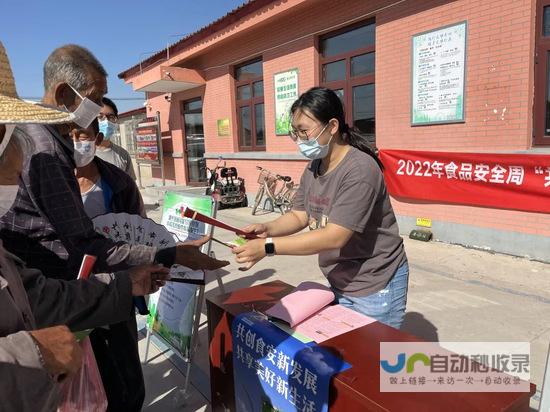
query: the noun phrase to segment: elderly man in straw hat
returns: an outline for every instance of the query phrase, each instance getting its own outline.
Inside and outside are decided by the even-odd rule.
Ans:
[[[213,270],[229,264],[214,259],[200,252],[200,246],[206,242],[207,238],[195,243],[180,244],[173,248],[163,249],[142,245],[130,245],[124,242],[116,242],[97,233],[90,218],[84,208],[78,183],[74,171],[77,166],[81,166],[83,155],[80,151],[84,146],[74,143],[72,137],[82,134],[100,113],[102,96],[107,92],[106,71],[89,50],[75,45],[67,45],[53,51],[44,65],[44,77],[45,93],[42,101],[49,106],[72,112],[74,116],[70,124],[44,125],[30,124],[21,126],[16,129],[19,133],[31,136],[35,146],[22,172],[20,189],[13,205],[0,221],[0,232],[6,249],[19,257],[32,267],[39,267],[46,277],[75,278],[85,253],[97,257],[94,271],[109,271],[128,268],[140,264],[162,263],[166,268],[177,262],[193,269]],[[126,375],[133,375],[132,384],[126,379],[117,379],[120,384],[108,384],[106,389],[109,401],[114,410],[140,411],[144,397],[143,379],[134,379],[138,375],[125,369]],[[97,331],[91,338],[102,376],[106,380],[117,374],[106,372],[104,359],[98,351]],[[137,355],[137,345],[132,345],[134,351]],[[134,321],[133,335],[137,335]],[[125,339],[130,336],[125,332]]]
[[[81,356],[79,347],[68,327],[55,325],[67,325],[77,331],[124,320],[129,318],[133,295],[141,295],[156,291],[168,277],[166,269],[152,265],[137,267],[129,271],[94,276],[89,280],[78,280],[70,281],[47,279],[37,270],[26,268],[23,262],[13,255],[5,251],[0,236],[0,376],[0,389],[2,396],[0,407],[1,411],[56,411],[59,401],[58,382],[75,373],[80,366]],[[56,124],[72,120],[72,114],[21,101],[17,98],[14,81],[4,48],[0,42],[0,217],[11,208],[19,189],[19,180],[25,153],[34,143],[26,135],[19,133],[15,126],[24,123]]]

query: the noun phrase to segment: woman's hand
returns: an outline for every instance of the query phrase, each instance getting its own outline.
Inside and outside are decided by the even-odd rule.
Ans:
[[[266,256],[265,249],[265,239],[255,239],[253,240],[249,240],[245,245],[238,247],[233,248],[232,251],[236,256],[235,261],[240,264],[246,264],[238,269],[244,271],[248,270]],[[251,225],[254,226],[262,226],[260,225]]]
[[[268,235],[268,230],[267,225],[263,224],[251,224],[253,225],[249,225],[242,229],[242,231],[248,234],[252,234],[259,238],[266,238]]]

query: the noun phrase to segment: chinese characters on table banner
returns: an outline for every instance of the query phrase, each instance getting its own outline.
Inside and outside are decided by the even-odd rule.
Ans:
[[[380,342],[380,392],[530,392],[530,342]]]
[[[313,412],[328,411],[330,378],[335,374],[347,369],[351,366],[315,344],[305,344],[290,336],[272,324],[260,314],[254,312],[242,314],[236,317],[232,324],[233,360],[236,405],[237,411],[290,411]]]
[[[397,150],[380,150],[380,157],[385,168],[384,176],[390,194],[395,197],[468,205],[546,213],[550,213],[550,155],[511,154],[432,152]]]

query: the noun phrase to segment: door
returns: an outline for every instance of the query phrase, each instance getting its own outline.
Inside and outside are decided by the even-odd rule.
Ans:
[[[206,161],[204,158],[205,147],[204,140],[203,121],[202,110],[202,98],[190,100],[184,102],[184,127],[186,143],[185,149],[187,164],[187,168],[188,184],[193,185],[205,184],[207,180],[206,175]]]
[[[535,118],[534,145],[550,145],[550,0],[537,0],[536,30],[535,77],[535,95],[534,114]]]

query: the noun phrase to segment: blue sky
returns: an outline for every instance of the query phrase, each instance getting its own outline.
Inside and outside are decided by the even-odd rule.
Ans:
[[[143,93],[134,93],[132,88],[117,77],[118,73],[132,66],[148,56],[141,53],[157,51],[176,41],[183,35],[197,30],[242,4],[245,0],[190,0],[124,1],[36,0],[2,0],[0,26],[0,38],[7,50],[15,77],[19,95],[23,97],[41,97],[43,93],[42,78],[42,66],[50,52],[64,44],[73,43],[88,47],[103,64],[108,72],[109,98],[143,98]],[[120,111],[141,107],[143,100],[125,101],[116,101]]]

